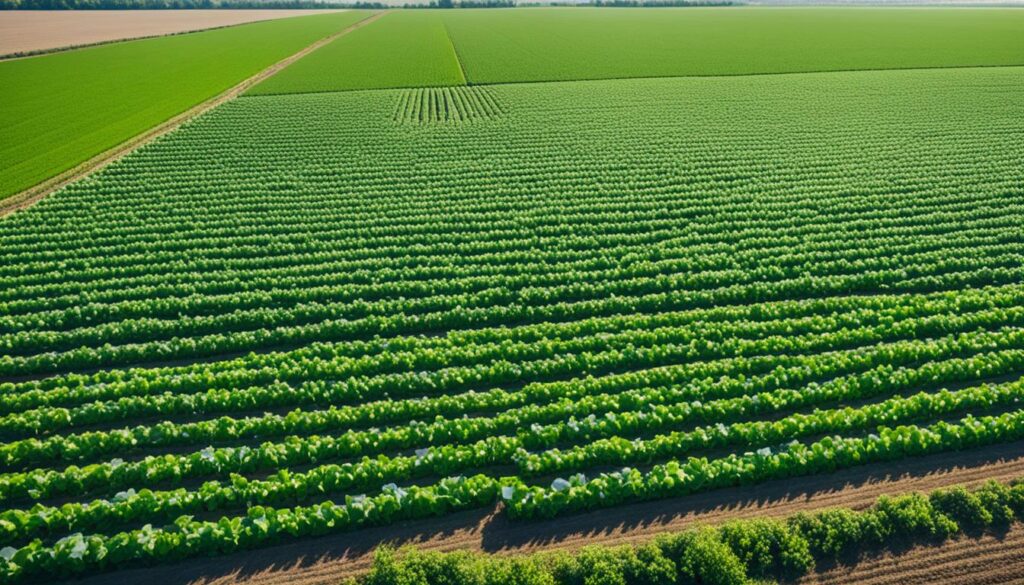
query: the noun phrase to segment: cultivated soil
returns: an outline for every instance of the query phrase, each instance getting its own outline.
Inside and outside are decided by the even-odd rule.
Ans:
[[[0,56],[23,54],[136,38],[166,35],[234,25],[251,22],[329,12],[333,10],[252,9],[226,10],[207,10],[189,9],[182,10],[0,11]]]
[[[1024,476],[1024,441],[1005,445],[844,470],[833,474],[771,482],[755,486],[727,489],[676,499],[628,506],[540,522],[512,522],[497,510],[463,512],[442,518],[294,542],[260,550],[154,568],[129,570],[80,580],[77,585],[147,584],[258,585],[337,585],[342,578],[367,571],[375,548],[381,544],[412,545],[433,551],[474,550],[500,554],[520,554],[533,551],[574,549],[589,544],[632,544],[645,542],[662,532],[683,530],[696,524],[762,516],[785,517],[798,512],[829,507],[866,508],[881,495],[933,489],[957,484],[978,485],[988,479],[1006,481]],[[1005,535],[964,538],[942,546],[924,547],[865,559],[852,566],[827,567],[805,580],[807,585],[861,583],[1005,583],[1024,577],[1024,528],[1016,528]]]
[[[1005,534],[964,537],[936,546],[921,546],[905,551],[884,554],[864,559],[853,565],[824,569],[800,581],[799,585],[986,585],[1024,583],[1024,527],[1018,524]]]

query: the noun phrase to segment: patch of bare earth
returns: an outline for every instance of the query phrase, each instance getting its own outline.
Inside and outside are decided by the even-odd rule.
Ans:
[[[444,517],[289,543],[268,548],[211,559],[199,559],[162,567],[127,570],[80,580],[78,585],[110,585],[118,583],[230,585],[245,583],[251,585],[336,585],[342,578],[363,573],[371,566],[373,551],[381,544],[410,545],[437,551],[474,550],[500,554],[519,554],[541,550],[575,549],[588,544],[631,544],[646,542],[662,532],[682,530],[695,525],[761,516],[784,517],[803,511],[831,507],[866,508],[882,494],[924,491],[957,484],[977,485],[989,479],[1007,481],[1024,476],[1024,441],[998,446],[849,469],[830,474],[770,482],[754,486],[726,489],[682,498],[645,503],[538,522],[512,522],[496,509],[458,513]],[[1024,529],[1015,529],[1001,540],[990,536],[959,540],[940,547],[914,549],[903,555],[869,558],[854,566],[829,569],[807,580],[807,585],[835,583],[988,583],[1023,572],[1005,569],[1006,563],[1024,570]],[[945,563],[928,568],[929,555]],[[939,579],[929,578],[928,570],[943,570]],[[906,582],[893,571],[908,571]],[[975,561],[986,554],[990,562]]]
[[[883,554],[863,559],[854,565],[824,569],[810,575],[800,581],[800,585],[986,585],[1024,583],[1024,527],[1018,524],[1005,534],[962,537],[940,545],[915,547],[909,550]]]
[[[29,53],[122,40],[180,33],[260,21],[336,11],[334,10],[266,9],[211,10],[180,10],[12,11],[0,11],[0,56]]]

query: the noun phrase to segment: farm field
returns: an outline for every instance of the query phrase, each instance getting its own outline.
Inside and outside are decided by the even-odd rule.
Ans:
[[[465,85],[465,80],[441,16],[437,11],[413,10],[389,14],[373,26],[365,27],[339,38],[322,49],[312,53],[273,77],[249,90],[248,94],[300,93],[362,89]]]
[[[361,89],[434,87],[512,82],[902,68],[1024,65],[1024,12],[1017,10],[964,11],[959,9],[899,10],[845,9],[669,9],[654,12],[641,9],[604,10],[559,9],[527,10],[392,11],[378,22],[341,36],[247,91],[251,94],[301,93]],[[317,41],[372,17],[370,11],[349,11],[308,17],[301,22],[290,18],[192,34],[141,40],[0,63],[0,85],[8,89],[0,116],[0,200],[19,193],[125,142]]]
[[[250,95],[389,88],[540,81],[749,74],[946,67],[1024,65],[1024,10],[963,11],[959,9],[916,10],[822,9],[695,8],[658,10],[628,9],[555,8],[542,10],[511,9],[443,11],[418,10],[392,14],[376,25],[342,37],[249,91]]]
[[[0,56],[52,50],[143,37],[182,33],[259,21],[332,12],[328,10],[253,9],[249,10],[208,10],[195,9],[187,10],[21,11],[0,11]]]
[[[350,11],[268,21],[190,34],[153,38],[0,62],[0,87],[4,87],[4,104],[0,114],[0,200],[66,170],[215,95],[314,42],[338,32],[368,16],[368,12]]]
[[[959,8],[912,9],[851,7],[841,8],[737,8],[634,9],[564,8],[545,10],[450,11],[443,18],[471,83],[482,83],[679,76],[1003,65],[1024,65],[1024,11],[1016,9],[966,10]]]
[[[509,519],[526,521],[977,447],[1024,439],[1022,238],[1018,219],[1024,187],[1023,68],[989,68],[514,84],[426,91],[413,89],[238,98],[0,224],[1,346],[0,420],[4,546],[20,547],[13,569],[26,579],[226,553],[284,540],[490,507],[500,500]]]
[[[928,552],[951,583],[991,562],[1018,563],[1024,507],[1024,60],[1024,12],[999,9],[531,9],[356,11],[285,19],[0,63],[23,117],[0,112],[7,186],[30,182],[105,140],[119,142],[198,102],[205,109],[105,165],[0,219],[0,583],[286,583],[415,583],[607,583],[890,582],[920,579]],[[44,116],[43,105],[86,93],[132,99],[97,109]],[[120,62],[142,80],[136,87],[100,70]],[[393,558],[384,544],[415,544]]]

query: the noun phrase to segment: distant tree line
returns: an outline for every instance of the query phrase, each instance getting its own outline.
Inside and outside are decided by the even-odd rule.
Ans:
[[[746,4],[746,0],[521,0],[511,4],[520,7],[558,6],[563,7],[703,7],[738,6]]]
[[[270,2],[257,0],[0,0],[0,10],[97,10],[150,9],[235,9],[242,8],[265,9],[303,9],[344,7],[349,8],[387,8],[384,4],[377,2],[362,2],[346,3],[320,2],[312,0],[275,0]]]
[[[342,2],[307,0],[72,0],[0,0],[0,10],[98,10],[151,9],[312,9],[335,8],[377,9],[400,8],[492,8],[517,6],[516,0],[431,0],[423,3],[398,6],[366,1]],[[528,2],[518,5],[560,5],[618,7],[703,6],[726,6],[741,3],[728,0],[593,0],[587,3],[564,3],[557,0]]]
[[[344,2],[305,0],[127,0],[0,0],[0,10],[86,10],[161,9],[310,9],[337,8],[377,9],[398,8],[467,8],[512,7],[516,5],[514,0],[431,0],[427,3],[401,6],[388,5],[381,2],[368,2],[364,1]]]
[[[517,5],[515,0],[431,0],[427,4],[410,4],[399,6],[402,8],[487,8],[514,7]]]
[[[726,0],[621,0],[593,0],[587,5],[591,6],[612,7],[668,7],[691,6],[709,7],[710,6],[730,6],[740,4],[737,2]]]

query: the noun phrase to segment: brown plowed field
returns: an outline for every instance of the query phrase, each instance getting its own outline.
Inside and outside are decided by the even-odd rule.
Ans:
[[[750,487],[725,489],[673,500],[646,503],[534,523],[511,522],[495,510],[465,512],[437,519],[301,541],[214,559],[201,559],[170,566],[125,571],[78,581],[80,585],[110,585],[116,583],[178,584],[182,583],[274,585],[295,584],[306,585],[337,584],[341,578],[365,571],[371,563],[373,550],[382,543],[411,544],[430,550],[478,550],[503,554],[514,554],[539,550],[570,549],[593,543],[614,544],[645,542],[659,533],[684,529],[697,523],[711,523],[756,516],[788,516],[802,510],[840,506],[860,509],[871,505],[880,494],[930,490],[955,484],[976,485],[990,478],[1005,481],[1024,476],[1024,441],[988,448],[844,470],[833,474],[772,482]],[[1024,573],[1024,529],[1016,529],[1003,542],[992,537],[962,540],[940,547],[911,551],[907,556],[871,558],[856,566],[829,569],[807,583],[999,582],[997,572],[1008,578]],[[896,567],[907,568],[908,582],[891,573]],[[929,577],[928,571],[944,571],[938,581]],[[933,567],[925,564],[929,556],[937,560]],[[1019,566],[1017,571],[1004,568],[1006,564]],[[989,562],[974,561],[987,554]],[[974,581],[974,572],[980,572],[980,581]]]
[[[0,56],[36,52],[122,40],[187,32],[266,20],[329,12],[334,10],[251,9],[229,10],[188,10],[8,11],[0,11]]]
[[[800,585],[982,585],[1024,583],[1024,527],[1018,525],[1005,534],[961,538],[939,546],[921,546],[896,554],[887,554],[865,559],[853,566],[845,566],[821,571],[801,580]]]

